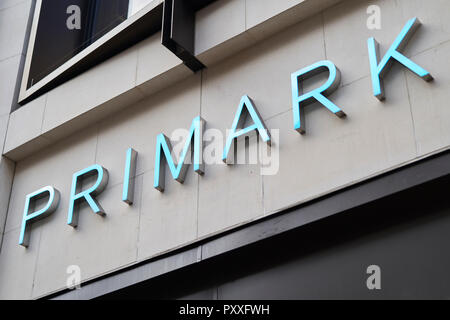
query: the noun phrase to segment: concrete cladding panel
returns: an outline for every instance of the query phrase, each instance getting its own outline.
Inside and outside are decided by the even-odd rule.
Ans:
[[[447,0],[416,1],[406,0],[355,1],[347,0],[219,62],[171,87],[148,97],[134,105],[65,140],[50,146],[17,163],[2,249],[0,253],[0,298],[36,298],[65,288],[68,265],[79,265],[82,280],[92,279],[118,269],[158,255],[347,186],[449,147],[450,143],[450,114],[446,109],[449,93],[448,60],[450,53],[449,11],[450,5]],[[272,153],[279,156],[279,169],[269,175],[260,175],[261,164],[241,165],[207,164],[204,176],[197,175],[189,167],[184,184],[173,180],[170,171],[166,167],[166,191],[162,193],[153,188],[156,136],[162,132],[169,137],[178,129],[188,130],[194,118],[199,115],[207,121],[207,129],[217,129],[223,139],[231,125],[240,100],[244,94],[249,94],[269,130],[278,130],[278,135],[273,135]],[[348,114],[341,120],[316,102],[305,109],[306,134],[300,135],[293,128],[290,74],[323,59],[332,60],[343,74],[339,89],[328,97]],[[373,97],[366,40],[373,36],[380,42],[382,55],[388,49],[407,21],[416,16],[424,23],[404,51],[406,55],[426,69],[437,79],[428,84],[397,63],[385,77],[386,99],[383,103]],[[107,213],[106,217],[97,216],[85,205],[80,210],[79,228],[74,229],[66,224],[72,174],[97,162],[110,171],[109,185],[98,198]],[[61,204],[52,216],[33,225],[30,248],[26,249],[18,245],[25,195],[46,185],[52,185],[61,191]],[[120,201],[126,149],[132,147],[138,151],[135,203],[129,206]],[[367,28],[368,5],[378,5],[381,11],[381,28],[373,31]],[[256,24],[265,19],[266,10],[247,13],[248,23]],[[257,1],[235,0],[229,10],[242,11],[238,8],[252,8]],[[324,81],[323,75],[304,83],[304,90],[314,89]],[[198,32],[196,41],[207,47],[215,42],[204,29],[205,39]],[[238,28],[245,30],[241,16],[234,16]],[[257,143],[254,135],[247,142],[249,150]],[[223,8],[218,4],[208,10],[217,13]],[[284,1],[287,8],[301,1]],[[222,37],[226,39],[234,36],[235,29]],[[208,17],[205,9],[202,20],[205,24]],[[183,145],[179,140],[171,139],[174,145]]]

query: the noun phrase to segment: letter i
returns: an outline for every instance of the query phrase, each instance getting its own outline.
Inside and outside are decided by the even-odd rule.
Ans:
[[[138,153],[134,149],[130,148],[127,151],[124,177],[123,186],[123,192],[122,201],[130,205],[134,204],[133,203],[134,197],[134,186],[136,170],[136,163]]]

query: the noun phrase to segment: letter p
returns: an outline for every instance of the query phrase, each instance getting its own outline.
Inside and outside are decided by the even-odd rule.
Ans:
[[[56,210],[59,204],[60,198],[60,192],[51,186],[47,186],[32,193],[27,195],[25,204],[20,236],[19,244],[27,248],[29,246],[30,234],[31,234],[30,225],[34,222],[42,219],[48,216]],[[37,211],[30,213],[30,208],[37,200],[45,198],[48,195],[48,201],[46,205],[41,209]]]

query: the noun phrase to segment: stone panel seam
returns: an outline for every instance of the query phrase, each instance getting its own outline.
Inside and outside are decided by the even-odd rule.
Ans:
[[[197,193],[196,218],[196,239],[198,239],[199,235],[199,210],[200,202],[199,204],[200,194],[200,186],[201,178],[199,174],[197,177]],[[199,112],[200,116],[202,116],[202,107],[203,87],[203,68],[200,72],[200,83]]]
[[[41,126],[40,130],[41,134],[43,133],[44,121],[46,110],[48,98],[48,94],[46,94],[45,98],[44,107],[42,115]]]
[[[37,273],[39,256],[40,252],[42,235],[42,229],[39,229],[39,240],[37,248],[37,252],[35,262],[33,273],[33,280],[30,295],[30,299],[32,299],[34,291],[36,279],[36,275]]]
[[[450,39],[441,42],[433,46],[431,46],[414,54],[409,57],[412,58],[413,58],[421,55],[428,52],[439,48],[444,45],[445,45],[450,42]]]
[[[139,260],[140,237],[141,227],[142,208],[142,204],[144,197],[144,189],[146,180],[145,177],[146,176],[143,172],[142,177],[141,189],[141,193],[139,196],[140,200],[139,198],[140,203],[138,213],[139,211],[138,224],[137,236],[136,247],[136,257],[135,261],[138,262]]]
[[[142,206],[144,189],[145,178],[144,180],[145,175],[143,173],[141,178],[141,176],[135,176],[134,181],[135,184],[137,181],[137,179],[142,179],[141,186],[141,188],[139,196],[138,195],[139,199],[138,218],[137,230],[136,245],[136,251],[135,262],[137,262],[139,257],[140,231],[141,222]]]
[[[264,180],[264,176],[262,174],[262,162],[260,165],[260,173],[259,173],[261,176],[261,198],[262,206],[263,216],[267,215],[266,214],[265,201],[265,195]],[[261,140],[259,139],[258,143],[261,144]]]
[[[10,182],[9,194],[7,202],[5,203],[6,211],[5,222],[4,220],[3,230],[0,243],[0,253],[1,253],[3,242],[3,234],[4,236],[7,232],[6,231],[6,224],[10,210],[10,206],[12,194],[12,188],[15,176],[16,167],[16,163],[14,161],[13,177],[11,183]],[[7,159],[10,161],[13,161],[11,160]]]
[[[289,112],[292,112],[292,107],[290,107],[290,108],[280,112],[276,114],[271,116],[264,119],[262,119],[266,122],[278,117],[279,116],[283,115]]]
[[[323,10],[320,14],[322,22],[322,32],[324,55],[325,60],[327,60],[327,55],[326,42],[325,25],[325,15]]]
[[[247,0],[244,0],[244,30],[246,31],[248,30],[247,21]]]
[[[357,79],[351,81],[347,83],[341,85],[340,88],[343,88],[351,85],[362,80],[367,79],[365,78],[370,78],[370,75],[367,75],[363,76]]]
[[[99,126],[100,128],[99,123],[95,123],[96,129],[96,142],[94,156],[94,163],[98,162],[97,161],[98,148],[99,140],[100,131]]]
[[[3,143],[2,148],[1,146],[2,155],[4,154],[5,150],[6,143],[8,132],[10,120],[10,116],[9,115],[6,123],[6,128],[2,143]]]
[[[140,51],[140,47],[137,47],[136,50],[136,65],[135,70],[134,83],[134,87],[136,88],[140,87],[138,85],[138,77],[139,63]],[[142,91],[140,90],[138,89],[138,91]]]
[[[403,71],[403,75],[405,79],[405,84],[408,98],[408,102],[410,113],[412,124],[413,134],[415,145],[415,152],[416,158],[418,155],[418,141],[416,132],[416,128],[414,116],[413,112],[411,99],[409,86],[406,71]]]
[[[8,60],[10,60],[19,56],[21,56],[25,57],[24,53],[18,53],[13,55],[0,59],[0,63],[4,62]]]

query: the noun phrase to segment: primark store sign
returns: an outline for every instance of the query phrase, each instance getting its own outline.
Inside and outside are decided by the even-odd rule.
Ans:
[[[340,71],[332,61],[320,61],[291,74],[293,112],[293,128],[301,134],[305,134],[305,117],[303,111],[308,104],[317,102],[339,118],[344,118],[346,115],[343,109],[333,103],[328,96],[340,87]],[[190,151],[193,159],[193,170],[200,175],[204,175],[203,146],[203,135],[206,121],[200,117],[195,117],[192,122],[187,139],[177,162],[172,158],[172,147],[169,139],[162,133],[156,137],[156,150],[154,172],[154,188],[164,193],[165,173],[167,164],[174,180],[183,183],[189,166],[188,155]],[[383,77],[387,74],[392,64],[396,61],[427,82],[433,80],[430,73],[405,56],[401,52],[408,41],[421,24],[416,17],[407,22],[403,29],[384,56],[380,57],[378,44],[374,38],[368,39],[368,48],[372,83],[374,96],[380,100],[384,99]],[[92,211],[103,217],[106,213],[95,197],[105,189],[108,182],[108,170],[98,164],[91,166],[73,174],[67,219],[67,224],[72,227],[77,227],[78,219],[78,211],[76,207],[83,202],[87,203]],[[239,138],[253,132],[257,132],[263,141],[270,145],[272,138],[257,109],[250,97],[243,96],[239,105],[230,129],[222,155],[223,162],[231,164],[232,145]],[[25,247],[29,246],[31,224],[50,215],[58,208],[60,200],[60,192],[52,186],[47,186],[26,196],[19,244]],[[133,206],[134,179],[137,157],[137,152],[131,148],[126,153],[126,163],[124,173],[122,201]],[[323,85],[309,92],[302,92],[301,87],[302,81],[324,72],[330,73],[328,79]],[[86,190],[81,190],[81,182],[88,177],[94,178],[95,183]],[[41,203],[45,202],[44,206],[38,210],[34,210],[37,200]],[[246,126],[245,118],[251,116],[251,125]]]

